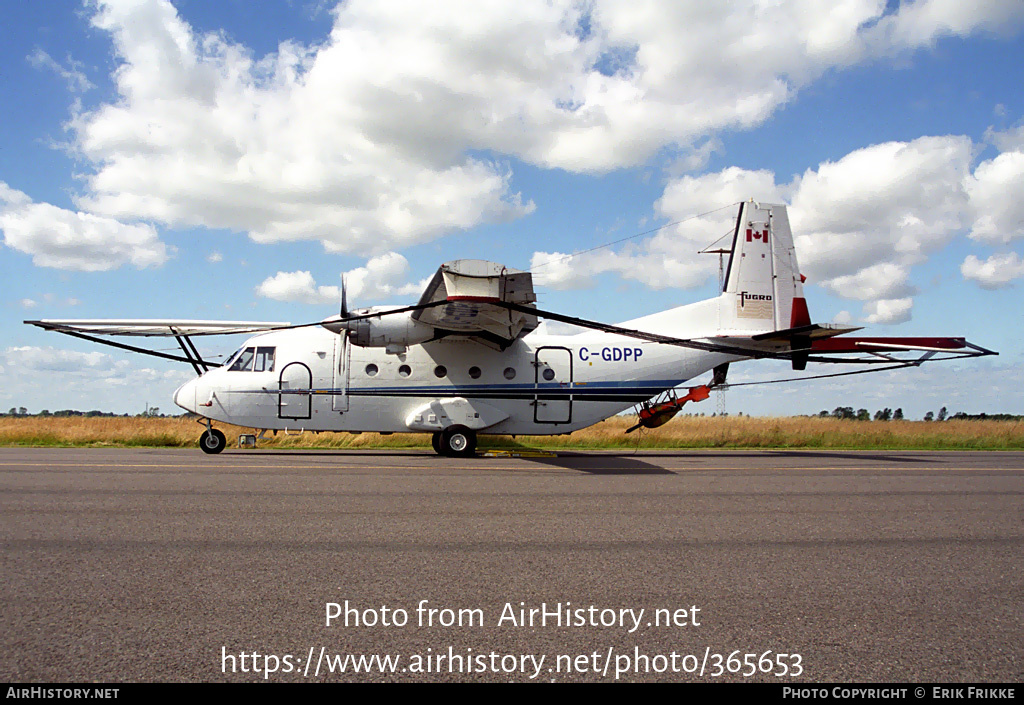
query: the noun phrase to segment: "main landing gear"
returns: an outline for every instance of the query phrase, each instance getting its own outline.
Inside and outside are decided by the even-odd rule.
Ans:
[[[432,433],[432,446],[438,454],[451,457],[471,457],[475,454],[477,439],[474,431],[464,426],[456,425],[447,428],[440,432]]]
[[[217,454],[224,450],[226,446],[226,438],[224,433],[219,430],[208,426],[207,430],[202,434],[199,440],[200,447],[206,454]]]

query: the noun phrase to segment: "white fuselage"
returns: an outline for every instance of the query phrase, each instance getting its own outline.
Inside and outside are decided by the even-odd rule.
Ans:
[[[406,432],[439,430],[456,422],[485,434],[563,434],[586,427],[739,357],[649,342],[602,332],[557,337],[536,332],[519,339],[502,352],[470,339],[453,337],[412,345],[398,355],[381,348],[353,345],[346,336],[315,327],[267,333],[253,337],[243,347],[261,355],[255,364],[247,362],[232,371],[232,360],[177,389],[174,400],[179,406],[213,420],[261,429],[367,432]],[[629,324],[641,329],[674,328],[688,319],[707,320],[699,303],[634,321]]]

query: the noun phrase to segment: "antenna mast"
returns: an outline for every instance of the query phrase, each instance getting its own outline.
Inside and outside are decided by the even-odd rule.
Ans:
[[[715,250],[707,249],[700,251],[700,253],[715,254],[719,255],[718,279],[719,287],[719,292],[724,291],[725,281],[724,254],[731,253],[731,249],[726,249],[720,248]],[[716,397],[716,415],[721,416],[726,416],[725,393],[726,384],[715,387]]]

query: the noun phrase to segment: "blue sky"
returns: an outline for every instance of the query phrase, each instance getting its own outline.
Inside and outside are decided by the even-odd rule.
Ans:
[[[1024,170],[1024,6],[1014,3],[889,2],[684,4],[667,2],[508,3],[318,2],[189,2],[7,3],[0,10],[6,41],[0,48],[0,275],[3,279],[0,408],[141,410],[146,402],[169,410],[171,391],[192,374],[186,369],[97,347],[22,325],[33,318],[146,317],[309,321],[335,313],[342,272],[354,306],[411,301],[440,262],[471,256],[525,269],[747,198],[788,203],[813,318],[865,326],[875,335],[964,335],[1001,356],[876,377],[730,391],[728,409],[752,414],[809,413],[838,406],[903,408],[911,418],[936,409],[1024,413],[1021,303]],[[728,230],[731,210],[535,270],[543,307],[611,323],[714,295],[717,261],[694,253]],[[788,375],[785,368],[756,362],[734,370],[734,382]],[[204,352],[229,353],[235,340],[203,341]]]

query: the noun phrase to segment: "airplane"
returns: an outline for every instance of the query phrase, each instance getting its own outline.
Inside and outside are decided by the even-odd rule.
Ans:
[[[916,366],[925,362],[998,354],[957,337],[841,338],[861,328],[811,322],[785,204],[740,203],[721,294],[713,298],[612,325],[538,309],[531,273],[480,260],[456,260],[439,267],[416,305],[348,310],[343,286],[340,314],[312,323],[164,320],[38,320],[25,323],[100,343],[192,364],[198,376],[174,391],[174,404],[197,415],[206,427],[198,443],[205,453],[220,453],[228,442],[213,420],[259,430],[431,433],[433,449],[442,456],[472,456],[480,435],[546,435],[571,433],[639,405],[637,428],[661,426],[689,402],[705,399],[712,388],[725,386],[729,364],[756,359],[788,359],[795,370],[804,370],[808,362],[840,362],[867,365],[861,371]],[[221,365],[201,358],[191,337],[240,333],[255,334]],[[177,338],[183,357],[97,337],[102,336],[168,336]],[[540,317],[584,327],[586,332],[556,336],[537,329]],[[709,371],[713,378],[679,397],[674,391]]]

